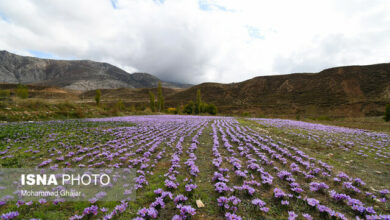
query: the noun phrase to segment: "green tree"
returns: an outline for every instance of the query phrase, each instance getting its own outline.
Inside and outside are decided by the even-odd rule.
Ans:
[[[96,91],[95,99],[97,107],[98,106],[99,106],[101,98],[101,91],[102,90],[98,89]]]
[[[384,120],[388,122],[389,120],[390,122],[390,103],[386,105],[385,112]]]
[[[192,114],[194,111],[194,103],[193,101],[189,101],[188,104],[185,105],[183,111],[183,113],[190,114]]]
[[[165,99],[162,95],[161,100],[161,111],[163,112],[165,108]]]
[[[161,82],[158,83],[157,98],[157,111],[160,112],[164,110],[164,98],[162,92],[162,87]]]
[[[24,99],[28,98],[29,93],[28,89],[25,85],[19,84],[16,90],[16,93],[17,97]]]
[[[155,96],[153,92],[149,91],[150,105],[151,111],[154,112],[156,111],[155,98]]]
[[[201,93],[200,89],[197,89],[196,97],[195,106],[195,114],[200,114],[201,112],[201,107],[202,103],[201,98]]]
[[[181,114],[181,106],[179,103],[176,108],[176,110],[177,114]]]
[[[217,107],[213,104],[207,104],[205,108],[206,108],[206,112],[212,115],[216,115],[217,113]]]
[[[202,113],[206,113],[207,111],[208,104],[207,103],[201,102],[200,105],[200,112]]]

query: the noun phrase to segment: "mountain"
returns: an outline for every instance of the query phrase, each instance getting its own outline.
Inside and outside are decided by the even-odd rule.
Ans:
[[[346,116],[356,116],[379,115],[383,114],[385,104],[390,102],[390,64],[386,64],[381,64],[362,66],[349,66],[332,68],[324,70],[318,73],[299,73],[283,75],[267,76],[262,76],[258,77],[238,83],[225,84],[213,83],[204,83],[174,94],[167,98],[167,104],[174,106],[181,103],[185,103],[189,100],[195,100],[196,90],[200,89],[203,96],[203,101],[216,104],[223,113],[242,113],[246,112],[255,115],[319,115]]]
[[[156,87],[160,79],[148,73],[135,73],[131,74],[117,67],[107,63],[96,62],[87,60],[77,60],[73,61],[61,60],[43,59],[25,56],[21,56],[4,51],[0,51],[0,82],[5,83],[16,83],[52,86],[78,90],[110,89],[117,88],[151,88]],[[176,83],[162,81],[163,87],[174,88],[186,88],[192,85]]]

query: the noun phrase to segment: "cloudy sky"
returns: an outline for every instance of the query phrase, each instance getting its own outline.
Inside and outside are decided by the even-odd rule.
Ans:
[[[6,50],[18,54],[57,59],[87,59],[106,62],[119,66],[129,72],[141,71],[153,74],[164,80],[191,83],[197,83],[209,81],[220,82],[237,82],[261,75],[285,74],[295,72],[316,72],[325,68],[343,65],[368,64],[390,62],[390,0],[325,0],[321,1],[303,0],[113,0],[0,0],[0,50]]]

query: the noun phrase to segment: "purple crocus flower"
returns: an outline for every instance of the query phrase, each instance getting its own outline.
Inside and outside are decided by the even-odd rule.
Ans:
[[[287,200],[282,200],[281,203],[281,205],[287,205],[285,206],[289,205],[289,201]]]
[[[188,198],[185,196],[181,194],[180,194],[176,196],[174,200],[174,203],[177,204],[180,202],[183,202],[187,200]]]
[[[312,216],[310,214],[304,213],[301,215],[307,220],[313,220]]]
[[[19,212],[17,211],[10,211],[12,212],[5,213],[1,215],[1,219],[6,220],[13,219],[17,217],[18,215],[19,217]]]
[[[239,216],[235,214],[228,212],[225,214],[226,219],[229,220],[241,220],[243,219]]]
[[[260,208],[265,206],[267,204],[265,202],[260,199],[253,199],[251,203],[254,205],[259,207]]]
[[[189,205],[179,205],[181,204],[177,205],[177,208],[180,209],[180,215],[184,218],[186,218],[187,215],[191,215],[192,216],[196,214],[196,210]]]
[[[288,219],[289,220],[293,220],[297,217],[299,216],[293,211],[288,211],[289,216]]]
[[[317,206],[319,203],[319,201],[313,198],[307,198],[306,200],[308,204],[309,205],[313,207]]]
[[[277,198],[281,198],[286,196],[286,195],[281,189],[277,188],[275,188],[274,191],[274,197]]]
[[[382,189],[384,190],[380,190],[379,193],[384,196],[387,194],[390,194],[390,191],[387,189]]]
[[[83,215],[87,215],[91,214],[96,215],[98,214],[98,207],[96,205],[92,205],[92,206],[85,208],[83,212]]]
[[[186,186],[185,184],[185,189],[187,192],[191,192],[192,190],[197,188],[197,185],[195,184],[187,184]]]

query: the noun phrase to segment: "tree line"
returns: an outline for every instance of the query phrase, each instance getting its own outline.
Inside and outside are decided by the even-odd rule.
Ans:
[[[151,91],[149,91],[150,107],[151,111],[154,112],[163,112],[165,107],[165,102],[164,97],[162,93],[162,87],[161,82],[158,83],[157,94],[157,102],[156,102],[154,93]]]
[[[198,89],[196,94],[196,98],[195,102],[191,100],[184,107],[182,111],[180,104],[175,108],[168,108],[167,111],[168,113],[181,114],[179,113],[194,114],[198,114],[207,113],[212,115],[216,115],[217,113],[217,107],[213,104],[209,104],[202,101],[200,88]],[[164,112],[165,110],[164,101],[164,97],[162,93],[162,87],[160,82],[158,83],[157,96],[157,101],[155,94],[151,91],[149,91],[149,102],[150,108],[152,112]]]
[[[184,106],[183,113],[192,114],[198,114],[207,113],[212,115],[216,115],[217,113],[217,107],[213,104],[209,104],[202,101],[201,94],[201,90],[197,88],[196,99],[194,103],[192,100],[190,101]]]

